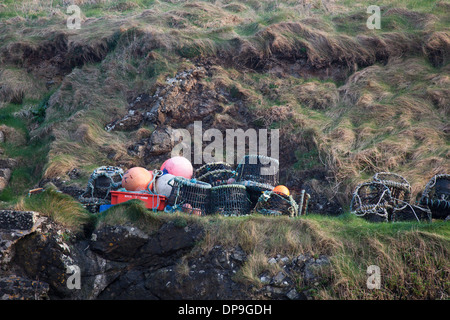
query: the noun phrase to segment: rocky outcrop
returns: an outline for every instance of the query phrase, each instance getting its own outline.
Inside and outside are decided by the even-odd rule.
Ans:
[[[324,256],[317,258],[301,255],[294,259],[278,256],[269,259],[268,264],[279,264],[280,272],[274,275],[263,271],[260,276],[260,285],[251,284],[237,280],[236,276],[247,261],[247,253],[240,247],[227,247],[216,245],[206,252],[194,248],[204,239],[205,233],[201,225],[190,222],[173,220],[161,224],[152,232],[144,231],[132,225],[100,225],[87,237],[67,230],[35,212],[25,212],[2,210],[0,216],[0,299],[153,299],[197,299],[305,299],[309,297],[308,290],[317,284],[317,273],[313,270],[328,264],[328,258]],[[297,291],[299,279],[303,279],[304,290]]]

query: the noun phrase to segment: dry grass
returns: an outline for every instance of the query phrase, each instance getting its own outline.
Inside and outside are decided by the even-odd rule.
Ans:
[[[82,205],[70,196],[60,193],[55,187],[48,186],[44,192],[30,197],[22,197],[15,207],[14,210],[34,211],[38,212],[44,216],[48,217],[62,226],[77,232],[82,232],[84,226],[92,224],[95,219],[88,211],[81,206]]]
[[[65,28],[65,3],[44,1],[36,8],[30,0],[2,8],[3,13],[12,8],[23,18],[6,19],[0,26],[3,44],[0,48],[0,60],[6,65],[0,78],[0,95],[5,102],[23,99],[40,99],[47,78],[56,79],[59,87],[50,98],[45,121],[40,127],[31,131],[31,140],[51,135],[55,138],[49,154],[45,177],[63,176],[75,166],[81,166],[89,170],[99,164],[136,164],[137,160],[127,155],[126,147],[143,134],[105,133],[102,126],[124,115],[130,100],[140,93],[149,93],[167,77],[198,58],[224,64],[214,67],[211,88],[223,87],[233,92],[264,126],[279,126],[286,141],[293,141],[283,148],[288,151],[295,147],[300,153],[317,149],[323,163],[335,173],[336,186],[343,186],[343,205],[348,204],[348,196],[357,182],[383,168],[405,173],[416,191],[428,178],[423,173],[448,172],[448,130],[446,126],[449,109],[448,70],[449,34],[444,12],[449,9],[443,4],[409,3],[403,0],[382,1],[385,23],[380,31],[371,31],[364,27],[366,16],[364,4],[351,1],[207,1],[174,2],[161,0],[156,2],[130,1],[124,6],[121,1],[78,1],[84,15],[81,32]],[[225,116],[217,116],[217,122],[239,125]],[[260,82],[252,80],[252,73],[262,78]],[[311,137],[303,138],[303,132],[312,132]],[[30,15],[37,15],[34,22]]]

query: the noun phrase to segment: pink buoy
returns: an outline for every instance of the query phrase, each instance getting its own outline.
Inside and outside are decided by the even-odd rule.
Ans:
[[[165,168],[167,172],[167,173],[171,174],[175,176],[179,176],[183,177],[187,179],[191,179],[193,175],[193,167],[190,161],[184,157],[179,156],[175,156],[165,161],[161,167],[162,172]]]

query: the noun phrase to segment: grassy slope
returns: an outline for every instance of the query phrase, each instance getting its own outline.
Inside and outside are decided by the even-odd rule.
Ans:
[[[6,155],[22,159],[7,188],[0,196],[3,207],[15,204],[18,209],[38,210],[73,228],[92,218],[74,202],[50,191],[36,199],[18,199],[43,176],[67,178],[66,173],[75,167],[83,169],[82,184],[94,168],[104,164],[131,163],[135,160],[127,155],[125,145],[136,138],[136,133],[106,133],[102,127],[116,116],[126,113],[128,92],[145,93],[178,70],[188,68],[192,63],[183,59],[231,51],[235,37],[260,49],[269,33],[278,35],[278,41],[270,49],[298,47],[298,52],[307,54],[312,64],[328,64],[333,56],[373,60],[363,47],[354,47],[359,36],[377,37],[388,43],[385,49],[398,58],[354,68],[346,80],[310,76],[306,79],[253,72],[243,74],[235,67],[219,69],[229,88],[243,89],[250,98],[252,108],[269,110],[275,106],[292,108],[303,132],[313,135],[317,145],[298,151],[296,170],[322,165],[318,154],[325,154],[322,160],[335,171],[340,192],[347,198],[356,182],[368,179],[375,171],[390,170],[403,174],[412,184],[416,194],[434,173],[449,171],[448,108],[449,67],[447,59],[443,65],[434,65],[423,42],[433,36],[441,36],[448,43],[448,5],[443,1],[378,1],[386,14],[390,8],[401,8],[383,16],[382,30],[370,31],[365,28],[365,4],[361,1],[329,1],[326,9],[317,1],[308,1],[310,15],[306,15],[298,1],[278,1],[278,7],[271,1],[223,1],[173,2],[144,0],[80,4],[83,14],[88,18],[80,31],[66,29],[63,1],[41,1],[37,7],[30,1],[5,1],[0,10],[0,50],[14,43],[38,46],[54,31],[66,32],[73,44],[86,44],[86,61],[48,90],[45,85],[46,80],[26,71],[20,64],[1,64],[0,123],[15,128],[25,136],[25,144],[2,144]],[[138,207],[120,208],[116,215],[103,218],[110,223],[125,223],[129,218],[139,224],[152,225],[162,219],[176,219],[181,224],[188,220],[203,224],[209,231],[199,250],[206,250],[215,243],[227,245],[240,244],[251,257],[237,280],[258,283],[258,273],[267,268],[267,259],[276,253],[293,256],[303,252],[332,255],[333,266],[327,277],[329,283],[314,289],[321,298],[448,298],[449,223],[418,224],[414,223],[370,224],[355,217],[331,218],[311,215],[303,219],[274,218],[257,216],[228,219],[219,217],[203,218],[146,213]],[[383,290],[366,290],[366,267],[373,263],[382,268]],[[60,205],[77,213],[77,219],[58,217]],[[300,34],[281,23],[300,21],[305,27]],[[95,54],[104,58],[100,61],[90,59]],[[289,125],[274,121],[271,126]],[[320,43],[337,45],[328,49]],[[247,62],[244,54],[237,63]]]
[[[241,43],[241,48],[234,60],[235,65],[246,64],[256,54],[269,58],[292,54],[306,55],[310,64],[320,71],[316,76],[309,74],[304,77],[286,74],[280,78],[275,74],[253,72],[241,73],[234,67],[220,70],[230,91],[237,88],[245,93],[247,106],[256,110],[282,109],[293,110],[295,117],[294,125],[286,121],[273,120],[268,126],[286,128],[286,140],[309,131],[311,143],[296,150],[297,162],[292,168],[293,172],[325,165],[336,174],[332,187],[346,204],[355,185],[378,171],[393,171],[404,175],[413,185],[413,194],[417,194],[434,174],[449,171],[448,112],[448,59],[436,67],[429,48],[448,49],[448,5],[442,1],[380,1],[382,12],[382,30],[368,30],[365,26],[366,16],[364,3],[356,1],[328,1],[326,8],[318,1],[306,1],[306,8],[297,1],[279,1],[277,6],[271,1],[211,2],[119,1],[79,3],[85,19],[81,30],[68,30],[65,26],[65,6],[60,1],[40,1],[38,6],[31,1],[7,2],[0,8],[2,24],[1,48],[5,50],[12,44],[28,45],[36,48],[56,32],[62,32],[70,38],[69,58],[81,59],[82,64],[47,90],[43,78],[19,68],[25,58],[17,52],[17,65],[2,64],[0,80],[3,85],[2,123],[24,128],[29,139],[48,137],[53,140],[47,155],[32,163],[25,161],[20,169],[50,178],[61,177],[67,180],[67,172],[76,167],[81,168],[83,173],[80,183],[84,182],[92,169],[103,164],[135,165],[138,160],[126,154],[126,146],[135,140],[136,133],[108,133],[103,130],[105,124],[126,112],[127,99],[143,92],[151,92],[155,85],[179,70],[193,65],[184,58],[206,57],[220,52],[233,55],[237,38]],[[14,171],[12,184],[6,194],[22,192],[38,179],[29,179],[28,183],[14,183],[21,175]],[[349,78],[338,80],[322,75],[327,67],[347,69]],[[380,42],[374,47],[363,43],[367,40]],[[22,97],[18,105],[13,102],[16,96]],[[12,201],[11,197],[2,194],[1,199]],[[24,116],[12,115],[19,110]],[[384,46],[382,53],[376,48]]]

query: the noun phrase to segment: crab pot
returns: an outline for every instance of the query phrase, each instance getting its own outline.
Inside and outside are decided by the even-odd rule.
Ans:
[[[105,167],[100,167],[94,170],[91,175],[86,189],[85,196],[93,198],[106,198],[109,194],[110,191],[119,188],[121,185],[123,171],[121,168],[109,166],[103,166]]]
[[[271,158],[266,156],[254,155],[245,155],[238,165],[236,169],[237,177],[237,181],[241,182],[250,181],[266,185],[274,186],[278,185],[279,171],[279,163],[277,159]],[[270,167],[275,163],[275,168]]]
[[[218,170],[210,171],[201,176],[197,178],[197,180],[211,184],[212,187],[220,185],[224,185],[228,183],[228,180],[235,177],[235,173],[231,170],[221,169],[222,170]]]
[[[246,187],[250,202],[251,202],[251,206],[253,209],[256,205],[260,197],[264,192],[268,191],[272,191],[274,187],[272,185],[260,183],[252,181],[243,181],[239,182],[238,183]]]
[[[351,212],[356,215],[362,217],[367,220],[375,222],[388,221],[389,213],[392,207],[391,199],[391,194],[389,188],[382,183],[373,181],[374,182],[369,182],[363,183],[357,186],[354,192],[350,207]]]
[[[383,214],[381,214],[381,212],[374,213],[376,212],[368,212],[363,215],[362,214],[362,218],[370,222],[388,222],[389,220],[388,215],[387,213]]]
[[[191,213],[195,213],[199,215],[206,215],[210,213],[211,185],[202,181],[191,180],[181,177],[175,177],[172,182],[172,190],[167,202],[167,204],[175,208],[183,209],[184,212]]]
[[[79,196],[78,199],[86,209],[92,213],[98,212],[100,205],[110,204],[111,198],[111,191],[116,190],[121,187],[123,171],[121,168],[112,166],[103,166],[94,170],[91,175],[84,193]]]
[[[419,202],[422,206],[426,206],[431,210],[432,218],[440,219],[444,219],[450,215],[450,174],[438,174],[433,177],[427,184],[421,198]]]
[[[403,177],[397,174],[393,173],[385,172],[377,173],[373,176],[373,181],[379,182],[383,184],[389,188],[391,193],[392,199],[395,205],[400,205],[404,202],[409,202],[411,195],[411,187],[408,181]]]
[[[297,204],[294,199],[290,196],[270,191],[263,193],[260,197],[254,209],[259,213],[266,215],[275,215],[277,216],[282,215],[286,215],[292,217],[298,216],[299,209]]]
[[[431,222],[431,211],[428,209],[413,205],[407,205],[403,207],[398,209],[396,208],[395,207],[391,216],[391,220],[395,222],[404,221],[426,221]]]
[[[252,209],[250,201],[245,187],[239,184],[228,184],[212,187],[211,192],[211,208],[212,213],[224,215],[229,216],[236,216],[245,215],[249,213]]]
[[[208,173],[213,171],[220,170],[227,170],[232,171],[233,169],[231,165],[225,162],[212,162],[214,163],[209,163],[202,166],[195,171],[195,177],[198,179]]]

